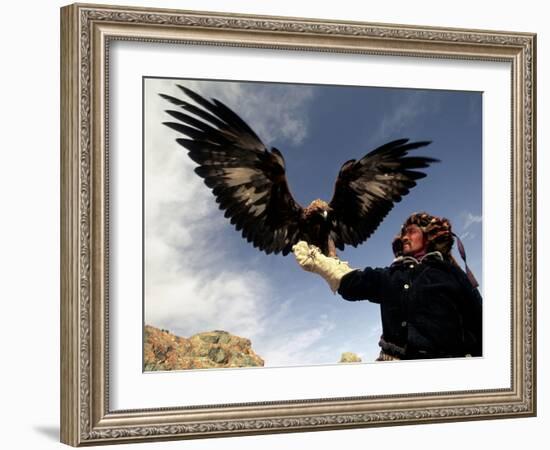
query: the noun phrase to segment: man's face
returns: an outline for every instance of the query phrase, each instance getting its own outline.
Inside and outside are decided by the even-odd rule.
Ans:
[[[424,250],[426,243],[423,232],[421,230],[417,225],[412,224],[407,227],[402,237],[403,249],[403,255],[414,255]]]

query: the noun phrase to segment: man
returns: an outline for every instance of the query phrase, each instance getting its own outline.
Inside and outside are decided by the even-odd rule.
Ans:
[[[398,236],[394,239],[393,248],[396,259],[389,267],[354,270],[345,262],[323,255],[317,248],[302,241],[293,247],[295,257],[302,268],[320,275],[328,282],[333,292],[337,292],[348,301],[365,300],[380,304],[383,334],[379,343],[381,350],[378,360],[390,360],[482,356],[482,303],[475,279],[466,265],[466,273],[458,266],[451,254],[454,237],[449,220],[424,213],[417,213],[410,216],[404,223]],[[460,254],[465,259],[462,243],[458,240]]]

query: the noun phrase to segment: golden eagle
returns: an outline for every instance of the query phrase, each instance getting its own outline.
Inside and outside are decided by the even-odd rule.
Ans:
[[[282,153],[275,148],[268,149],[247,123],[223,103],[215,99],[208,100],[188,88],[177,85],[196,104],[164,94],[158,94],[184,111],[166,110],[176,121],[163,124],[187,136],[175,140],[188,150],[189,157],[199,165],[194,169],[212,191],[220,208],[225,211],[225,215],[247,241],[268,254],[273,253],[287,255],[295,243],[304,240],[319,247],[325,255],[334,256],[337,248],[343,250],[345,245],[357,246],[369,238],[392,208],[425,174],[416,170],[439,160],[431,158],[407,156],[409,151],[428,145],[431,141],[411,142],[407,139],[400,139],[382,145],[358,160],[350,160],[344,163],[337,178],[332,199],[329,203],[318,199],[305,208],[301,207],[291,195],[285,173],[285,163]]]

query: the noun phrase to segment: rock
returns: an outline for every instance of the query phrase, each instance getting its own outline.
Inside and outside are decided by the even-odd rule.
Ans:
[[[360,357],[356,354],[352,352],[343,352],[341,356],[340,363],[347,363],[360,362],[362,361]]]
[[[207,333],[209,334],[204,334],[198,335],[198,338],[207,343],[209,343],[214,344],[219,342],[220,336],[215,334]]]
[[[145,330],[144,355],[144,370],[147,371],[235,367],[258,367],[264,365],[264,361],[251,349],[251,340],[234,335],[222,330],[199,333],[188,338],[178,337],[166,330],[162,330],[146,325]]]
[[[218,347],[214,347],[209,350],[208,355],[209,359],[213,361],[218,364],[222,364],[226,362],[228,358],[226,353],[222,348]]]

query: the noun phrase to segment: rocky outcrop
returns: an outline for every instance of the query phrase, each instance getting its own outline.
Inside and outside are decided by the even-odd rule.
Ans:
[[[362,361],[360,357],[356,354],[352,352],[343,352],[341,356],[340,363],[345,363],[360,362]]]
[[[144,371],[165,370],[173,370],[242,367],[256,367],[264,365],[264,361],[252,350],[250,340],[219,330],[195,334],[189,338],[179,337],[167,331],[146,325],[144,340]]]

